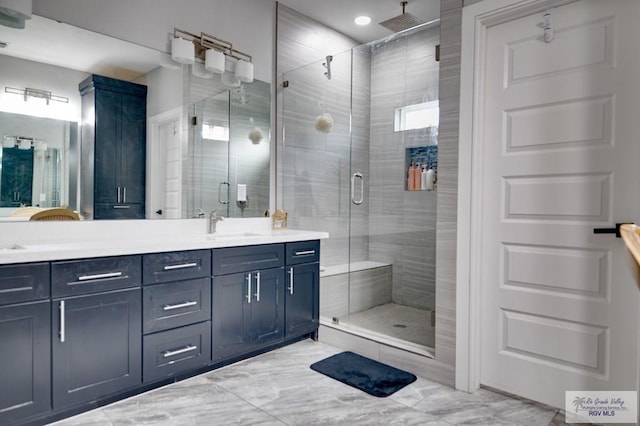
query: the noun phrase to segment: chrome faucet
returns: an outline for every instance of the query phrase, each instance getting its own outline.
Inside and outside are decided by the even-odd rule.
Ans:
[[[212,234],[216,232],[216,226],[218,221],[220,221],[224,220],[224,216],[218,216],[217,213],[217,209],[214,209],[210,214],[209,218],[208,227],[208,234]]]

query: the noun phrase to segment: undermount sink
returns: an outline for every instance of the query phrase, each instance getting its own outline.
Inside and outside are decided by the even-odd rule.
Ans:
[[[259,236],[261,235],[256,233],[242,232],[244,233],[239,233],[219,234],[215,233],[211,234],[207,234],[207,238],[210,239],[215,240],[236,239]]]
[[[22,246],[17,244],[12,244],[14,245],[6,245],[0,246],[0,252],[10,251],[19,250],[23,250],[26,248]]]

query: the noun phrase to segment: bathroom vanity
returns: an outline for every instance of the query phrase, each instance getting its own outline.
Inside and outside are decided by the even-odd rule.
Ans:
[[[4,248],[0,256],[0,360],[0,424],[43,423],[58,419],[231,363],[307,337],[316,338],[319,312],[319,239],[328,237],[326,233],[295,231],[273,232],[260,234],[175,236],[171,238],[137,238],[125,242],[105,240],[91,243],[27,244]]]

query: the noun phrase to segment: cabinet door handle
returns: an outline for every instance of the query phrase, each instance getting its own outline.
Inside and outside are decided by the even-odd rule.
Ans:
[[[197,305],[199,303],[196,301],[186,301],[186,302],[174,305],[168,305],[168,304],[163,306],[163,311],[168,311]]]
[[[256,272],[256,288],[257,290],[255,295],[256,297],[256,301],[259,302],[260,302],[260,272]]]
[[[112,273],[107,273],[90,275],[86,275],[78,277],[78,281],[84,281],[102,279],[121,277],[124,274],[121,272],[110,272]]]
[[[294,293],[294,268],[292,267],[290,267],[289,274],[290,274],[289,281],[289,291],[292,296]]]
[[[116,209],[128,209],[131,207],[127,205],[114,205],[113,208]]]
[[[309,250],[305,251],[297,251],[295,252],[295,256],[302,256],[311,255],[315,255],[315,250]]]
[[[126,187],[123,187],[123,203],[124,203],[128,202],[126,200],[127,197],[126,196]]]
[[[199,348],[197,346],[189,345],[179,349],[173,350],[168,350],[163,353],[163,357],[166,358],[192,351],[196,350]]]
[[[59,307],[60,311],[60,329],[59,334],[60,338],[60,342],[63,343],[65,342],[66,334],[66,329],[65,331],[66,326],[65,321],[65,302],[63,299],[60,303]]]
[[[180,264],[174,265],[170,265],[164,266],[163,270],[166,271],[181,269],[196,267],[198,266],[198,263],[194,262],[190,263]]]
[[[247,293],[246,297],[247,299],[247,303],[250,304],[251,302],[252,295],[251,294],[251,284],[252,274],[250,273],[246,275],[247,289]]]
[[[117,190],[117,198],[116,202],[119,203],[121,202],[121,193],[120,191],[121,189],[118,185]]]

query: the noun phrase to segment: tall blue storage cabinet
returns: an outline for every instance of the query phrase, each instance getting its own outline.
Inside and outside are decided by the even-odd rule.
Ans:
[[[96,75],[92,75],[79,84],[82,102],[81,157],[80,210],[83,217],[90,219],[140,219],[145,217],[146,111],[147,86]]]

